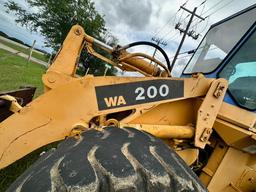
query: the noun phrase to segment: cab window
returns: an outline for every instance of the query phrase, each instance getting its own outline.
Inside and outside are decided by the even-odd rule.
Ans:
[[[255,22],[256,10],[254,7],[254,9],[232,18],[214,26],[210,28],[210,29],[205,36],[203,40],[192,57],[185,69],[183,73],[186,74],[190,74],[199,72],[202,73],[210,73],[214,71],[218,67],[222,61],[248,30],[252,25]]]
[[[241,106],[251,110],[255,110],[256,108],[256,51],[256,30],[235,54],[219,73],[219,77],[227,79],[229,83],[229,87],[228,89],[230,93],[233,97],[236,102]]]

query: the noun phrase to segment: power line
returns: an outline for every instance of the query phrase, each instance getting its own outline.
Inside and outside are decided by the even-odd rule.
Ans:
[[[197,27],[199,23],[203,21],[204,20],[201,20],[197,18],[195,20],[195,26],[194,24],[191,28],[195,31],[197,30]],[[207,0],[204,1],[197,7],[200,8],[198,7],[203,6],[202,10],[201,8],[201,13],[198,15],[202,16],[203,11],[204,11]]]
[[[203,11],[204,11],[206,2],[208,1],[206,0],[202,1],[197,7],[203,6],[203,7],[201,11],[201,15],[200,13],[201,16]],[[179,33],[180,32],[177,32],[165,41],[168,41],[166,42],[170,41],[176,37]],[[195,20],[199,20],[201,21],[199,21],[190,28],[198,27],[196,26],[204,20],[202,20],[198,19],[197,17]],[[181,20],[180,21],[181,23],[185,21],[190,15],[189,13],[188,15]],[[161,38],[163,39],[169,32],[166,32]],[[207,21],[207,24],[202,31],[204,31],[208,24],[209,18]],[[196,31],[196,29],[193,29],[193,31]]]
[[[198,33],[203,33],[206,29],[209,23],[209,17],[214,14],[218,12],[225,7],[234,1],[235,0],[230,0],[232,1],[229,1],[225,4],[219,8],[215,11],[214,11],[206,16],[205,19],[207,18],[205,27]],[[213,6],[203,13],[200,15],[203,15],[211,10],[215,7],[219,5],[219,4],[223,2],[224,1],[220,1],[218,2]],[[193,25],[192,28],[196,26],[200,23],[202,22],[202,20],[198,22]]]
[[[186,53],[190,55],[187,55],[181,57],[176,58],[178,59],[183,59],[181,58],[191,57],[192,55],[190,54],[192,54],[197,50],[194,49],[195,50],[186,51],[179,54],[180,55],[186,54]],[[207,51],[209,52],[220,48],[216,47],[212,47],[214,48],[211,48]],[[198,48],[198,50],[201,49],[202,49],[207,46],[203,46],[203,47]],[[175,57],[173,56],[171,57],[169,57],[169,59],[173,59]]]
[[[203,15],[211,10],[215,7],[219,5],[219,4],[223,2],[223,0],[222,0],[218,1],[218,2],[208,9],[203,13],[202,12]]]
[[[190,0],[186,0],[186,2],[181,5],[184,6],[188,3],[188,1]]]
[[[180,9],[176,11],[175,14],[171,17],[170,18],[159,30],[156,30],[158,31],[154,33],[153,37],[156,37],[161,31],[165,31],[163,30],[169,25],[167,24],[173,23],[174,24],[176,20],[178,13],[180,10]],[[164,37],[165,36],[171,32],[173,30],[169,30],[163,35],[162,36],[163,39]],[[171,22],[172,20],[173,18],[173,22]]]
[[[161,45],[165,46],[168,44],[164,41],[163,41],[159,38],[152,37],[152,41],[156,42],[158,46]],[[157,49],[156,47],[152,56],[154,58],[157,51]],[[149,62],[152,63],[152,62],[153,61]]]
[[[178,57],[180,55],[186,54],[191,54],[195,52],[195,49],[191,50],[180,53],[179,53]],[[175,57],[173,56],[171,57],[169,57],[169,59],[173,59]],[[190,56],[192,55],[188,55]]]
[[[166,38],[165,37],[168,35],[171,35],[172,32],[176,32],[172,29],[171,29],[164,34],[165,35],[159,36],[162,40]]]
[[[182,10],[182,13],[180,14],[179,21],[182,24],[189,16],[189,14],[185,17],[182,19],[182,18],[184,11],[184,10],[180,8],[180,9],[176,11],[174,15],[171,16],[165,24],[154,33],[153,37],[156,37],[157,35],[162,33],[163,30],[164,32],[166,28],[172,21],[175,22],[177,18],[177,16],[179,11]],[[211,10],[212,10],[223,2],[223,0],[218,1],[218,2],[204,12],[206,2],[208,1],[206,0],[202,1],[197,7],[198,8],[202,6],[203,6],[202,10],[200,15],[204,15],[210,11]],[[221,7],[215,12],[210,13],[206,18],[214,14],[225,7],[229,4],[235,0],[232,0],[228,2]],[[191,28],[194,29],[191,31],[196,31],[198,24],[202,22],[202,20],[198,21],[197,20],[199,19],[197,18],[194,20],[197,21]],[[173,30],[167,30],[164,34],[160,35],[161,39],[163,39]],[[187,0],[182,6],[187,4],[189,0]],[[201,31],[204,31],[208,24],[208,22],[205,28],[204,26],[204,30]],[[208,19],[207,22],[209,21]]]
[[[174,24],[176,19],[177,13],[182,9],[178,9],[173,16],[169,17],[171,18],[167,20],[169,21],[165,22],[167,23],[163,25],[163,28],[162,26],[159,30],[158,29],[156,33],[155,31],[155,35],[154,33],[153,37],[157,35],[160,31],[164,29],[172,19],[173,18],[174,18],[174,22],[173,20]],[[182,5],[183,6],[185,6],[189,1],[190,0],[186,0]]]
[[[165,23],[167,24],[165,24],[159,29],[154,33],[153,37],[157,36],[160,32],[161,31],[165,29],[174,17],[175,19],[176,17],[176,15],[178,12],[179,11],[175,12],[175,14],[169,18],[169,20]]]
[[[222,9],[227,6],[235,0],[232,0],[228,2],[221,7],[217,9],[219,10],[217,10],[213,12],[206,17],[208,17],[218,12]]]
[[[182,23],[191,15],[189,14],[184,18],[183,17],[182,21],[178,22],[179,26],[182,26]],[[172,37],[167,40],[169,40],[173,38],[173,36],[178,36],[176,35],[180,33],[178,32],[176,32]],[[161,37],[163,38],[169,33],[166,33],[165,36]],[[173,30],[172,28],[171,32]],[[177,24],[176,23],[176,25],[177,25]]]
[[[171,22],[173,18],[173,22],[174,24],[178,16],[178,14],[180,15],[178,20],[180,24],[181,23],[186,22],[187,18],[191,15],[189,14],[188,14],[184,17],[183,18],[184,12],[184,10],[188,12],[190,11],[183,7],[188,3],[189,0],[187,0],[181,7],[180,5],[180,9],[176,11],[174,15],[168,19],[168,20],[165,25],[164,25],[159,29],[156,31],[153,37],[157,38],[156,37],[156,35],[160,34]],[[199,34],[195,34],[195,30],[188,31],[186,35],[188,35],[195,39],[197,39]],[[160,35],[158,40],[164,41],[163,40],[166,36],[172,32],[172,30],[167,30],[164,34]],[[208,0],[204,0],[197,6],[199,7],[203,6],[201,13],[201,15],[205,8],[205,4],[207,1]],[[165,41],[170,41],[177,37],[179,34],[179,32],[177,32],[174,34],[169,38]],[[180,34],[186,32],[184,31],[180,31]],[[196,15],[196,17],[198,17],[201,19],[199,15]],[[153,54],[153,57],[156,53],[156,50]],[[181,14],[180,11],[180,10],[182,10]],[[187,25],[189,22],[188,20]],[[197,25],[199,23],[198,21]],[[192,13],[191,11],[190,13]]]
[[[169,40],[166,40],[167,42],[172,40],[176,38],[176,36],[180,34],[180,32],[178,30],[174,35],[167,39]]]
[[[180,8],[183,7],[187,4],[189,0],[188,0],[180,6],[179,10],[178,11],[182,10],[178,23],[180,23],[184,21],[188,16],[189,18],[189,14],[184,18],[183,19],[181,22],[181,18],[182,18],[184,11],[184,9]]]
[[[203,21],[202,19],[201,21],[201,19],[197,17],[196,19],[195,17],[195,21],[199,20],[197,21],[199,22],[197,22],[191,27],[192,29],[190,32],[190,36],[193,35],[192,37],[195,36],[193,37],[197,39],[198,37],[198,35],[195,35],[196,29],[197,29],[197,25]],[[205,4],[207,1],[208,0],[205,0],[201,2],[197,7],[198,8],[202,6],[203,4],[203,7],[200,14],[199,14],[201,17],[203,10],[204,12]],[[178,22],[178,25],[181,26],[183,22],[187,21],[186,20],[190,15],[189,13],[182,21]]]
[[[191,27],[193,29],[190,31],[190,35],[192,33],[196,34],[195,33],[197,29],[198,24],[202,22],[202,21],[204,21],[199,18],[195,18],[195,21],[192,21],[196,23]],[[201,9],[201,13],[199,15],[201,16],[205,8],[205,3],[206,5],[207,0],[202,1],[198,6],[195,7],[200,8],[202,6],[204,7]],[[182,22],[186,20],[186,18],[190,16],[190,14],[188,14],[182,21],[180,25],[182,25]],[[196,39],[198,36],[197,34]]]
[[[206,20],[201,20],[196,23],[190,27],[193,28],[200,23],[206,21],[207,18],[207,24],[208,26],[209,16],[208,16],[204,18]],[[201,33],[203,32],[198,32]]]
[[[180,50],[184,42],[185,38],[187,35],[193,37],[191,38],[197,39],[199,35],[200,34],[194,34],[194,31],[189,31],[189,29],[194,17],[201,18],[199,19],[203,20],[205,19],[200,16],[196,14],[197,6],[196,8],[195,6],[193,11],[191,11],[188,9],[182,6],[181,7],[182,9],[187,12],[191,14],[190,20],[189,21],[186,27],[186,29],[184,29],[180,28],[180,23],[179,23],[174,27],[177,29],[182,33],[183,33],[183,36],[177,50],[173,60],[172,62],[172,66],[174,66],[176,60],[178,55],[179,55]]]
[[[206,22],[205,27],[198,33],[203,33],[207,28],[209,24],[209,20],[210,16],[207,16],[206,18]]]
[[[164,30],[172,21],[173,19],[173,26],[175,22],[179,11],[181,10],[184,11],[183,9],[179,8],[175,13],[175,14],[168,19],[166,23],[153,34],[153,37],[155,37],[161,33],[161,31],[165,31]],[[172,33],[172,30],[168,30],[164,35],[163,34],[161,39],[164,39],[165,35],[166,37],[171,31]],[[185,6],[189,1],[190,0],[186,0],[182,5],[183,6]],[[186,15],[188,16],[182,20],[184,20],[190,15]],[[179,21],[182,17],[182,13],[181,15]]]
[[[173,31],[175,30],[172,29],[168,31],[162,35],[160,35],[161,39],[163,39],[169,34]],[[190,15],[189,13],[187,16],[180,21],[180,23],[184,22]],[[174,25],[174,24],[173,23],[173,25]]]
[[[153,37],[152,40],[153,41],[157,43],[157,45],[161,45],[165,46],[168,44],[166,42],[161,40],[162,39]]]
[[[201,2],[199,6],[196,7],[198,8],[203,5],[206,5],[204,4],[208,1],[207,0],[203,0],[205,1]]]

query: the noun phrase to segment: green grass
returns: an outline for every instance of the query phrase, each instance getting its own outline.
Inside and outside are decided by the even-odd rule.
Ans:
[[[36,96],[37,96],[43,92],[43,86],[41,78],[43,73],[47,70],[46,69],[45,67],[38,64],[36,64],[32,62],[28,62],[26,59],[13,54],[7,51],[0,49],[0,91],[7,91],[19,88],[21,86],[33,86],[37,87]]]
[[[24,48],[14,44],[10,42],[4,41],[5,40],[0,39],[0,43],[1,43],[20,52],[24,53],[28,55],[30,54],[30,53],[29,49]],[[35,52],[33,52],[32,55],[32,57],[36,58],[43,61],[48,62],[48,59],[46,55],[37,53]]]
[[[38,64],[30,62],[23,58],[8,52],[4,50],[0,49],[0,91],[6,91],[16,89],[22,86],[26,86],[28,85],[37,87],[37,91],[35,97],[43,93],[43,85],[41,79],[42,74],[46,71],[46,68]],[[39,154],[43,151],[47,151],[52,148],[57,146],[57,142],[53,144],[50,144],[39,149],[28,155],[4,169],[0,170],[0,192],[4,192],[12,182],[30,166],[34,162],[39,158]]]

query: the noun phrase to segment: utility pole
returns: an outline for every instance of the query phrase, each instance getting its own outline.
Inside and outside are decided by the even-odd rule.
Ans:
[[[164,46],[168,45],[167,44],[164,40],[163,42],[160,38],[151,37],[153,38],[151,40],[155,42],[156,42],[156,43],[159,47],[160,44]],[[152,56],[154,59],[157,50],[156,47]],[[152,62],[153,61],[149,62],[152,63]]]
[[[195,16],[202,20],[205,20],[205,18],[203,18],[200,16],[196,14],[197,7],[194,8],[193,12],[189,10],[183,6],[180,7],[180,8],[191,14],[190,19],[187,25],[185,30],[180,28],[181,23],[177,23],[175,27],[175,29],[177,29],[182,33],[184,33],[180,43],[173,60],[172,62],[172,66],[174,66],[175,63],[179,54],[181,48],[184,42],[186,35],[190,36],[194,39],[197,39],[199,35],[195,35],[195,31],[189,31],[189,29],[194,17]]]

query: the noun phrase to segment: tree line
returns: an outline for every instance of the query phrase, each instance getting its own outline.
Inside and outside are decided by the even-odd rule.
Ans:
[[[56,54],[60,47],[72,26],[76,24],[80,25],[84,28],[86,33],[101,41],[106,42],[113,44],[117,44],[117,38],[108,35],[103,16],[99,14],[95,7],[94,3],[90,0],[26,0],[26,2],[29,7],[28,9],[21,5],[11,0],[8,0],[4,5],[6,8],[6,12],[10,13],[14,13],[16,23],[21,24],[21,26],[24,26],[32,32],[39,32],[45,39],[45,47],[51,47]],[[105,68],[105,63],[100,60],[95,58],[88,54],[84,48],[81,55],[80,64],[83,64],[83,73],[87,70],[86,68],[90,67],[90,73],[97,75],[103,75]],[[108,71],[107,75],[114,75],[116,71],[113,67]]]

